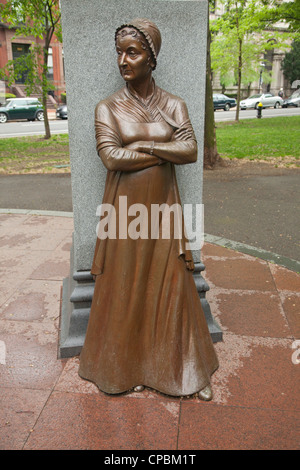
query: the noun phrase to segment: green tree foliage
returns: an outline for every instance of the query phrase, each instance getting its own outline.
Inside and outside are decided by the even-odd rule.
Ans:
[[[269,7],[264,16],[264,21],[267,26],[271,26],[278,22],[284,22],[288,27],[289,32],[296,33],[295,39],[300,36],[300,0],[293,0],[288,2],[280,0],[268,1]]]
[[[239,121],[239,107],[241,91],[241,84],[247,84],[256,79],[259,75],[260,65],[262,58],[266,51],[284,44],[287,39],[283,34],[273,30],[271,31],[266,29],[266,17],[270,9],[270,5],[274,1],[258,0],[219,0],[224,7],[224,11],[223,15],[212,23],[211,27],[214,37],[211,48],[212,68],[214,72],[219,72],[223,83],[227,85],[237,83],[237,97],[236,120]],[[263,73],[264,82],[269,82],[271,78],[267,71],[267,66]]]
[[[50,128],[47,113],[47,100],[48,90],[53,88],[47,77],[48,71],[48,66],[47,68],[49,47],[54,34],[61,43],[62,39],[60,20],[59,0],[9,0],[4,4],[0,4],[0,19],[10,27],[15,30],[15,37],[20,36],[26,37],[33,36],[36,41],[32,43],[29,53],[7,63],[6,67],[0,71],[0,79],[5,79],[9,86],[25,73],[26,94],[30,94],[40,88],[42,89],[42,101],[44,112],[45,138],[50,138]]]
[[[211,34],[209,26],[207,32],[207,45],[206,76],[205,108],[204,133],[204,154],[203,165],[204,169],[213,169],[221,160],[217,150],[216,134],[214,114],[213,95],[212,83],[211,62],[210,50],[211,44]],[[214,7],[214,2],[210,0],[208,6],[208,19],[209,17],[209,9]]]

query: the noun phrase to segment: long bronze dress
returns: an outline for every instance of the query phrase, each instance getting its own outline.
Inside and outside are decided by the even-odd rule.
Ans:
[[[125,87],[97,105],[95,120],[97,150],[108,171],[103,203],[114,204],[118,221],[119,214],[119,196],[126,196],[128,209],[132,204],[140,203],[147,207],[149,215],[148,237],[133,239],[132,237],[101,240],[97,239],[93,264],[91,271],[96,277],[95,288],[85,342],[80,357],[79,376],[93,382],[103,391],[110,394],[125,392],[138,385],[143,385],[173,396],[182,396],[196,393],[210,383],[210,377],[217,368],[218,363],[194,281],[192,271],[194,266],[190,251],[186,247],[186,240],[174,238],[174,225],[171,223],[171,236],[167,238],[150,238],[151,204],[173,204],[180,203],[174,165],[194,162],[197,157],[197,145],[184,101],[156,86],[154,93],[146,106]],[[126,145],[138,141],[155,141],[155,152],[167,163],[159,164],[158,158],[150,154],[126,149]],[[128,216],[128,227],[133,218]]]

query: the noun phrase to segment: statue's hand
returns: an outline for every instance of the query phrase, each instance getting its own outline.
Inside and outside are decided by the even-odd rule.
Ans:
[[[137,142],[132,142],[132,143],[125,146],[124,148],[129,150],[133,150],[133,151],[149,153],[151,148],[151,143],[146,141],[135,141]],[[149,146],[149,150],[148,148]]]
[[[149,141],[136,141],[124,147],[126,149],[130,150],[149,154],[153,156],[157,161],[157,165],[161,165],[167,162],[166,161],[153,155],[152,155],[153,151],[153,142]]]

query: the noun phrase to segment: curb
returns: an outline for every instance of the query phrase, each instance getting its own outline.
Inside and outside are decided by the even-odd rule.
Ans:
[[[282,266],[290,270],[300,273],[300,262],[296,260],[288,258],[284,256],[258,248],[245,244],[238,242],[226,239],[226,238],[214,236],[215,235],[204,234],[204,241],[213,244],[223,247],[249,255],[269,262],[275,264]]]
[[[286,268],[297,273],[300,273],[300,262],[296,260],[271,252],[245,244],[209,234],[204,234],[204,241],[213,244],[252,256]],[[8,209],[0,208],[0,214],[16,214],[39,215],[73,218],[73,212],[52,211],[21,209]]]
[[[35,215],[39,215],[65,217],[73,218],[73,212],[54,211],[40,210],[20,209],[6,209],[0,208],[0,214],[22,214]]]

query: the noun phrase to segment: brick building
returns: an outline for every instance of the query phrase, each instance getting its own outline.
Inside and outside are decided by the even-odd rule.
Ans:
[[[10,28],[0,20],[0,68],[4,67],[8,61],[28,53],[29,49],[32,44],[37,44],[42,42],[39,38],[35,38],[32,36],[25,37],[19,36],[15,36],[15,30]],[[61,93],[65,91],[64,65],[63,50],[63,45],[53,36],[50,49],[49,47],[48,68],[48,77],[55,87],[54,94],[54,99],[50,94],[49,97],[48,104],[50,107],[56,105],[61,99]],[[25,80],[25,74],[14,84],[6,91],[13,93],[18,97],[25,97],[25,88],[24,84]],[[0,3],[6,3],[6,0],[0,0]],[[38,94],[34,94],[33,96],[38,96]]]

